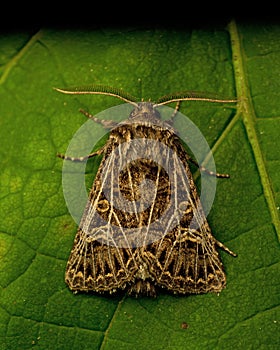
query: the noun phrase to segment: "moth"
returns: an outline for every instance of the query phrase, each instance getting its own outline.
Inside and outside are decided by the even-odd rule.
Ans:
[[[110,130],[109,138],[104,146],[97,151],[79,159],[59,154],[64,160],[82,161],[100,154],[103,157],[90,191],[88,201],[83,213],[66,268],[65,280],[71,290],[103,293],[107,292],[112,293],[123,290],[130,295],[139,295],[156,296],[160,287],[176,294],[219,292],[226,286],[226,276],[217,249],[221,248],[231,255],[237,255],[214,237],[205,216],[189,165],[190,161],[199,166],[187,153],[173,127],[173,122],[181,101],[199,100],[220,103],[237,102],[233,99],[220,99],[216,97],[192,92],[182,92],[163,96],[155,102],[137,102],[136,98],[119,89],[103,86],[94,85],[79,88],[55,89],[66,94],[100,94],[114,96],[134,106],[128,120],[118,123],[106,120],[100,120],[85,111],[81,110],[86,116]],[[176,101],[175,111],[169,120],[162,121],[158,107]],[[209,173],[218,177],[229,177],[223,174]]]

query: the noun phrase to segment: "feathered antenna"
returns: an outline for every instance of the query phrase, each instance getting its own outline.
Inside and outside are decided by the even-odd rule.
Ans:
[[[57,91],[61,92],[65,94],[92,94],[107,95],[116,97],[122,100],[135,106],[137,106],[138,99],[121,89],[109,86],[103,85],[96,85],[92,85],[80,86],[76,87],[62,88],[53,88]],[[231,98],[223,98],[217,94],[205,92],[187,91],[182,91],[166,95],[159,98],[155,102],[155,107],[162,105],[168,104],[172,102],[191,101],[201,101],[221,103],[234,103],[238,100]]]
[[[118,98],[135,106],[137,106],[137,98],[127,93],[121,89],[108,86],[104,85],[88,85],[86,86],[75,87],[63,88],[53,88],[57,91],[61,92],[65,94],[96,94],[113,96]]]
[[[187,91],[182,91],[180,92],[176,92],[171,94],[165,95],[161,97],[155,102],[155,106],[158,106],[168,104],[172,102],[191,101],[204,101],[208,102],[227,103],[233,103],[238,101],[236,99],[228,98],[222,98],[217,94],[205,92]]]

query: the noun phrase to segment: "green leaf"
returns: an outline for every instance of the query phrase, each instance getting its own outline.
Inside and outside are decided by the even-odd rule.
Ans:
[[[188,30],[140,30],[132,28],[126,30],[66,31],[43,30],[33,34],[28,33],[0,36],[0,124],[1,153],[0,187],[0,348],[12,350],[37,348],[44,349],[234,349],[279,349],[280,319],[279,295],[280,179],[279,133],[280,111],[279,84],[280,64],[279,47],[280,25],[249,25],[232,22],[226,27]],[[77,227],[66,206],[62,188],[62,160],[56,157],[56,152],[64,153],[73,135],[85,121],[84,116],[78,112],[79,108],[87,109],[93,115],[122,102],[109,96],[84,96],[59,94],[52,88],[99,84],[113,86],[139,98],[156,100],[161,96],[187,90],[209,91],[222,96],[238,96],[237,109],[228,106],[205,103],[187,102],[182,104],[182,112],[195,122],[207,140],[214,154],[217,171],[230,173],[230,180],[218,180],[215,201],[208,218],[215,237],[239,255],[236,259],[221,251],[221,256],[227,275],[227,288],[218,296],[213,294],[182,296],[174,296],[161,291],[156,299],[82,294],[73,294],[64,283],[64,272]],[[87,167],[86,183],[90,187],[99,161],[94,159]],[[184,124],[175,127],[184,133]]]

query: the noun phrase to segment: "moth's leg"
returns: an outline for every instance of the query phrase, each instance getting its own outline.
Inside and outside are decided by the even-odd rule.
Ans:
[[[170,118],[171,119],[166,120],[165,122],[172,126],[174,122],[175,117],[178,112],[180,108],[181,101],[178,101],[176,104],[174,111]]]
[[[202,166],[198,166],[200,165],[194,160],[190,157],[188,159],[196,166],[202,171],[212,176],[214,176],[220,178],[229,178],[230,176],[229,174],[225,174],[217,173],[211,171]],[[173,125],[175,117],[178,112],[180,108],[181,101],[178,101],[176,104],[175,109],[170,119],[165,121],[171,126]]]
[[[86,111],[82,109],[80,109],[81,114],[82,113],[88,118],[103,126],[107,129],[111,129],[117,126],[118,124],[119,123],[111,120],[102,120],[97,118]]]
[[[202,171],[210,175],[210,176],[214,176],[220,178],[229,178],[230,176],[231,175],[227,174],[216,173],[207,169],[204,167],[199,165],[195,160],[190,157],[187,159],[189,160],[197,167]]]
[[[64,155],[59,153],[60,154],[57,154],[58,157],[63,159],[72,161],[77,162],[82,162],[87,161],[87,159],[91,158],[97,155],[101,155],[103,153],[104,149],[104,147],[103,147],[97,151],[91,153],[83,157],[73,157]],[[86,111],[82,109],[80,109],[80,112],[90,119],[104,126],[105,128],[110,129],[111,129],[118,125],[118,123],[114,121],[108,120],[102,120],[95,117]]]
[[[72,161],[77,162],[82,162],[87,161],[88,158],[91,158],[97,155],[101,155],[103,153],[104,149],[104,146],[97,151],[93,152],[86,156],[82,157],[74,157],[68,156],[58,153],[57,155],[58,157],[63,159]]]
[[[233,252],[222,243],[218,241],[218,240],[213,237],[214,241],[215,241],[216,245],[231,255],[235,257],[237,257],[237,254]]]

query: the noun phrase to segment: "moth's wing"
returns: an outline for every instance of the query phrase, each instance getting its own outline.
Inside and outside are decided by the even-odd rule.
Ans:
[[[71,290],[80,291],[114,292],[118,289],[125,289],[127,282],[131,281],[137,269],[134,259],[134,255],[132,251],[128,249],[115,247],[101,244],[98,240],[91,240],[80,228],[76,235],[73,247],[67,265],[65,279]]]
[[[147,228],[152,220],[151,212],[154,220],[159,216],[167,198],[166,188],[167,188],[165,171],[149,160],[150,153],[154,150],[147,149],[148,155],[143,159],[134,158],[138,153],[139,149],[128,142],[118,144],[118,140],[127,132],[120,127],[120,133],[118,128],[111,132],[109,140],[104,148],[104,156],[95,178],[83,216],[81,220],[66,270],[66,281],[72,290],[92,290],[100,292],[125,288],[127,284],[133,285],[143,264],[142,258],[139,250],[145,243],[149,232]],[[157,191],[161,192],[162,203],[151,211],[149,206]],[[158,187],[152,186],[152,190],[142,190],[142,185],[149,187],[152,181],[158,182]],[[127,165],[127,159],[132,159]],[[145,149],[145,142],[141,149]],[[151,181],[144,181],[148,177]],[[141,138],[142,143],[145,138]],[[140,285],[139,290],[143,289]]]
[[[177,227],[172,233],[167,235],[160,241],[156,242],[149,248],[153,254],[153,264],[151,268],[151,273],[154,277],[157,284],[175,293],[180,293],[184,294],[191,293],[196,293],[219,292],[225,287],[226,277],[224,273],[222,264],[215,246],[215,242],[206,224],[204,228],[206,231],[202,233],[197,231],[191,233],[186,230],[184,234],[181,227]]]
[[[181,160],[179,163],[175,158],[174,168],[176,168],[176,172],[174,172],[174,181],[177,185],[174,188],[177,203],[174,212],[174,218],[180,212],[179,208],[181,208],[179,223],[170,231],[165,232],[162,238],[148,247],[151,257],[151,272],[157,284],[176,293],[206,293],[211,291],[218,292],[224,288],[226,282],[226,278],[220,258],[216,248],[216,241],[212,234],[204,213],[201,204],[187,161],[183,159],[184,151],[178,146],[181,153]],[[182,186],[186,192],[182,197]]]
[[[117,289],[121,289],[125,288],[127,283],[133,281],[135,273],[138,268],[135,259],[135,253],[133,249],[120,247],[118,243],[114,241],[114,237],[118,240],[124,240],[118,237],[123,231],[117,226],[122,219],[115,214],[114,209],[114,187],[116,183],[115,179],[111,178],[114,174],[114,158],[108,162],[107,161],[113,147],[111,142],[109,141],[104,148],[104,155],[90,192],[89,198],[81,220],[67,264],[65,276],[65,280],[71,289],[77,291],[82,291],[113,292]],[[104,193],[106,189],[107,198]]]

